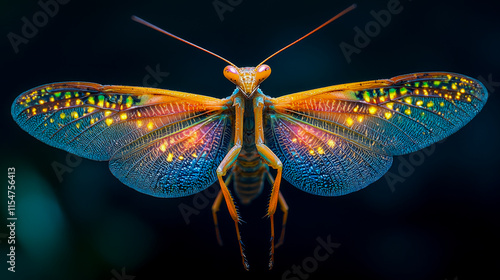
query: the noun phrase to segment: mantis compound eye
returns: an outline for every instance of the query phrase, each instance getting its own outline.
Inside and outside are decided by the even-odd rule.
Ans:
[[[226,78],[232,82],[232,83],[237,84],[239,83],[239,73],[237,68],[231,65],[229,65],[224,68],[223,73]]]
[[[256,68],[255,72],[256,74],[256,80],[259,84],[267,78],[268,78],[271,73],[271,69],[268,65],[264,64]]]

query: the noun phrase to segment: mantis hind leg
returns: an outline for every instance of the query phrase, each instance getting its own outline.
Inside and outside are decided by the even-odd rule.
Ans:
[[[264,143],[264,133],[263,129],[264,125],[263,120],[264,96],[263,94],[259,94],[253,99],[255,126],[255,144],[258,152],[265,162],[271,167],[277,170],[277,175],[274,181],[270,197],[267,215],[269,216],[271,225],[271,245],[270,252],[269,269],[272,269],[274,262],[274,250],[275,248],[274,243],[275,239],[274,230],[274,214],[276,210],[279,198],[279,191],[282,175],[282,162]]]
[[[282,163],[272,151],[264,144],[258,143],[256,145],[260,155],[264,158],[269,165],[277,170],[277,175],[273,185],[270,197],[267,214],[269,216],[271,225],[271,245],[270,252],[269,269],[272,269],[274,262],[274,254],[275,248],[274,241],[275,243],[274,222],[274,215],[276,211],[279,198],[279,189],[282,176]]]
[[[235,116],[235,120],[234,124],[235,128],[235,136],[234,145],[224,158],[217,169],[217,176],[221,189],[222,196],[223,196],[230,214],[234,222],[242,260],[243,265],[246,270],[249,270],[249,266],[244,253],[244,250],[239,229],[239,223],[241,220],[239,216],[232,196],[223,178],[236,160],[241,150],[243,135],[243,124],[244,102],[241,97],[234,97]],[[214,216],[215,220],[216,216]]]
[[[221,190],[219,190],[218,194],[212,206],[212,212],[214,223],[216,235],[217,240],[219,245],[221,246],[223,245],[218,224],[217,212],[218,212],[223,199],[223,195]],[[228,186],[232,180],[233,174],[231,174],[233,173],[229,174],[224,182],[225,185]]]
[[[275,244],[275,248],[277,248],[283,244],[284,243],[284,239],[287,220],[289,208],[281,192],[282,191],[279,191],[278,202],[280,209],[283,213],[282,226],[281,233],[277,243]],[[271,185],[274,185],[274,179],[270,173],[266,171],[266,177],[268,181]]]

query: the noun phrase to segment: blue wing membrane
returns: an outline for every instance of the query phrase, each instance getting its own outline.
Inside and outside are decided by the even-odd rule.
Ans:
[[[232,130],[230,113],[222,100],[198,95],[159,89],[103,85],[84,82],[68,82],[44,85],[27,91],[19,96],[12,105],[12,116],[21,128],[44,143],[93,160],[111,160],[110,169],[115,176],[127,185],[141,192],[160,197],[172,197],[188,195],[203,190],[216,181],[215,169],[229,148]],[[175,140],[175,146],[160,140],[162,139]],[[198,137],[196,144],[191,143],[193,137]],[[191,132],[197,133],[189,136],[185,133]]]
[[[342,85],[324,88],[288,95],[271,100],[272,104],[268,113],[265,131],[266,143],[283,162],[283,177],[298,188],[310,193],[327,196],[335,196],[347,194],[365,187],[380,178],[390,168],[392,156],[406,154],[419,150],[445,138],[458,130],[471,120],[483,108],[488,96],[486,89],[479,81],[463,75],[448,73],[418,73],[395,77],[390,79]]]

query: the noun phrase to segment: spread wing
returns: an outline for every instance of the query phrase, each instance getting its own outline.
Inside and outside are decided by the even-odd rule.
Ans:
[[[468,122],[482,109],[487,99],[487,91],[479,81],[463,75],[450,73],[418,73],[399,76],[389,79],[341,85],[307,91],[270,99],[265,131],[266,143],[283,162],[283,176],[296,187],[310,193],[327,196],[343,195],[363,188],[380,178],[389,168],[392,162],[392,156],[410,153],[421,149],[454,133]]]
[[[89,159],[100,160],[110,160],[110,168],[113,174],[124,183],[141,192],[160,197],[170,197],[183,196],[198,192],[206,188],[216,181],[215,170],[231,145],[232,125],[231,109],[226,100],[180,92],[150,88],[119,86],[104,86],[99,84],[82,82],[69,82],[44,85],[25,92],[18,97],[12,106],[12,115],[20,127],[39,140],[50,145]]]

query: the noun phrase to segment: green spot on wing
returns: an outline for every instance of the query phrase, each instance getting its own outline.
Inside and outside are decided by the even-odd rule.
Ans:
[[[126,105],[131,106],[133,103],[133,98],[130,96],[128,96],[126,100]]]

